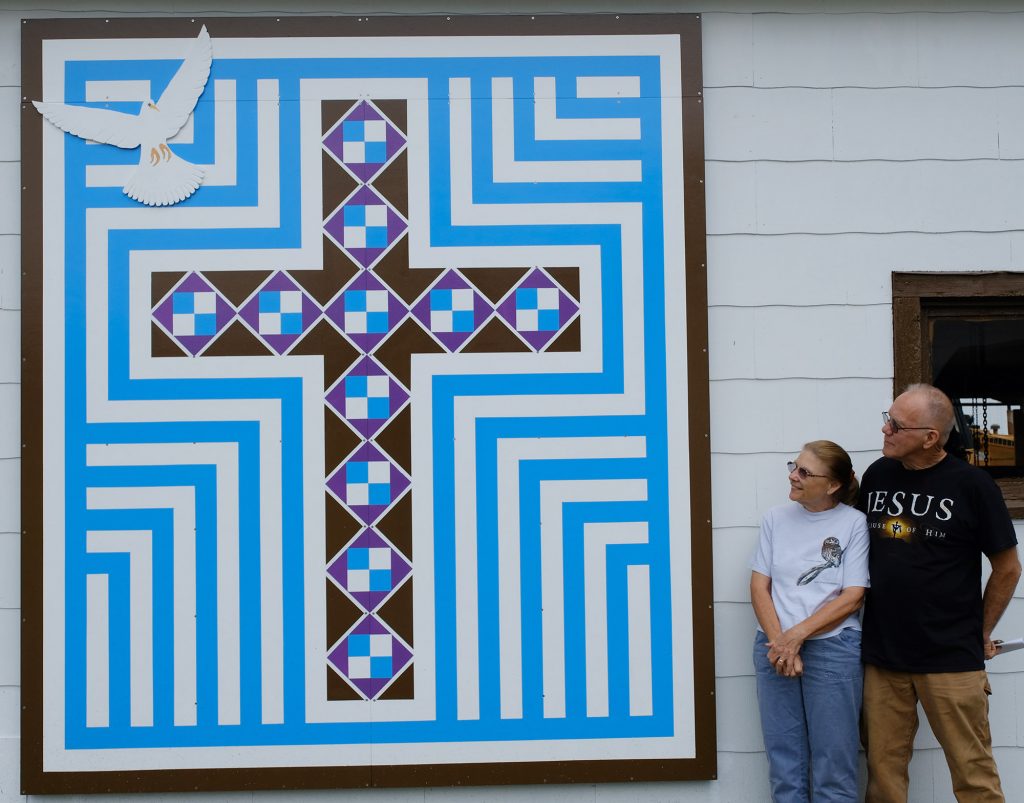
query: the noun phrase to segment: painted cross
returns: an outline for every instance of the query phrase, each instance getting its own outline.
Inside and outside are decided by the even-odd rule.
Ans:
[[[406,235],[409,224],[404,101],[324,101],[322,110],[324,253],[323,270],[259,272],[153,273],[152,348],[153,356],[211,358],[250,356],[320,355],[324,361],[325,490],[327,553],[325,557],[328,699],[411,699],[413,688],[411,457],[410,430],[411,359],[416,353],[580,351],[579,270],[560,266],[507,269],[410,269]]]

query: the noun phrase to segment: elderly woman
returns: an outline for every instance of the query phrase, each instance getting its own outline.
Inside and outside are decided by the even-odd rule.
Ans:
[[[834,442],[821,440],[806,444],[794,463],[789,461],[790,502],[771,509],[763,517],[758,548],[751,562],[751,597],[758,624],[753,655],[762,728],[768,760],[772,796],[775,803],[801,802],[856,801],[858,792],[858,722],[862,697],[861,633],[858,613],[868,585],[868,537],[864,514],[854,509],[859,488],[848,454]]]

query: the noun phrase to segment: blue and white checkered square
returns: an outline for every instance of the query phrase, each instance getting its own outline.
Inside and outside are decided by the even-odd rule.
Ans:
[[[376,248],[382,249],[387,247],[388,243],[387,214],[387,206],[380,204],[365,205],[359,204],[350,204],[343,209],[343,245],[347,248],[369,249]]]
[[[382,164],[387,159],[387,147],[386,143],[387,131],[385,120],[350,120],[343,123],[342,134],[343,141],[342,152],[342,159],[347,163],[354,164],[359,163]]]
[[[294,335],[301,334],[303,330],[302,309],[303,302],[301,290],[286,291],[266,290],[259,293],[259,333],[265,335]]]
[[[470,288],[455,288],[453,289],[435,289],[430,292],[430,329],[435,332],[471,332],[474,328],[474,291]]]
[[[555,331],[560,327],[559,312],[559,292],[557,288],[551,287],[519,288],[516,292],[516,328],[522,332]]]
[[[345,416],[351,420],[386,419],[390,416],[390,379],[384,375],[369,376],[363,375],[350,375],[345,380]]]
[[[197,336],[212,335],[216,333],[216,294],[212,291],[202,291],[198,292],[174,292],[172,299],[172,334],[179,336]]]
[[[345,332],[352,334],[382,334],[388,332],[388,293],[384,290],[350,290],[345,293],[344,305],[345,315]]]
[[[347,579],[346,586],[350,592],[387,592],[391,590],[391,550],[386,547],[353,547],[347,551]]]
[[[352,461],[346,467],[345,500],[347,504],[360,506],[375,505],[388,505],[391,501],[391,465],[386,461]]]
[[[387,634],[352,634],[347,641],[348,655],[348,676],[353,679],[386,679],[392,677],[392,637]]]

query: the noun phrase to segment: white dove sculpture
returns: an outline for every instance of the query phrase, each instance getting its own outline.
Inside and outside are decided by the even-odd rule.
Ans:
[[[167,140],[175,135],[186,123],[207,83],[212,61],[212,42],[204,25],[181,65],[156,103],[151,99],[146,101],[137,115],[92,107],[75,106],[54,102],[32,102],[37,110],[51,123],[65,131],[86,139],[123,148],[140,147],[139,167],[132,172],[123,190],[130,198],[150,206],[165,206],[174,204],[192,195],[202,182],[204,173],[199,167],[175,155],[167,145]]]

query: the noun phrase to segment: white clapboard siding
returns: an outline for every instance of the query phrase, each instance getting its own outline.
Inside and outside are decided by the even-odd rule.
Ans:
[[[27,799],[19,794],[20,762],[20,738],[0,738],[0,803],[6,803],[10,801],[21,801]]]
[[[20,121],[20,93],[17,86],[0,86],[0,161],[9,161],[14,162],[19,159],[20,137],[19,131]]]
[[[950,792],[948,797],[942,794],[943,786],[941,776],[936,789],[937,774],[946,771],[945,788],[951,787],[943,754],[939,748],[921,748],[914,751],[909,768],[909,777],[912,800],[933,803],[956,803]]]
[[[8,234],[10,235],[0,235],[0,310],[19,310],[21,305],[20,298],[20,235]],[[0,355],[0,360],[4,359]]]
[[[16,383],[20,381],[20,313],[14,310],[0,309],[0,353],[0,384],[7,383]]]
[[[0,384],[0,411],[4,411],[0,416],[0,459],[17,458],[20,454],[20,425],[20,386],[14,383]]]
[[[1001,674],[992,671],[993,660],[988,663],[989,680],[992,691],[990,699],[990,727],[993,745],[997,747],[1017,747],[1017,738],[1016,698],[1017,694],[1016,683],[1017,674]]]
[[[716,674],[719,678],[748,676],[753,674],[752,659],[753,636],[756,629],[756,621],[750,604],[732,603],[714,603],[716,641]]]
[[[21,230],[20,221],[21,204],[20,177],[20,163],[16,161],[4,162],[0,161],[0,235],[19,234]]]
[[[825,87],[850,86],[917,86],[917,30],[919,14],[753,14],[754,85],[761,87],[792,86]]]
[[[994,637],[1004,639],[1024,638],[1024,600],[1019,596],[1015,595],[996,627]],[[998,657],[988,663],[988,670],[991,674],[1024,673],[1024,650],[1018,650]],[[985,574],[987,579],[987,570]]]
[[[776,236],[725,235],[708,237],[708,290],[710,306],[732,306],[850,304],[891,304],[891,275],[892,271],[1003,270],[1024,267],[1024,236],[1008,233],[957,232],[946,234],[905,233],[899,234],[780,235]]]
[[[746,661],[748,672],[744,675],[718,679],[716,691],[717,717],[717,738],[719,750],[734,752],[756,752],[765,750],[760,728],[750,726],[750,713],[758,711],[755,679],[753,675],[752,655],[754,631],[752,627],[746,642]]]
[[[1015,683],[1015,699],[1016,721],[1018,722],[1017,743],[1017,747],[1024,747],[1024,730],[1020,727],[1019,723],[1024,721],[1024,673],[1017,673],[1013,676]]]
[[[699,795],[696,790],[685,797],[677,797],[665,796],[635,799],[661,803],[678,800],[684,803],[731,803],[736,800],[745,803],[772,803],[767,780],[767,761],[764,752],[750,753],[738,753],[721,751],[718,757],[718,778],[703,795]],[[680,784],[684,791],[697,784]],[[631,800],[627,795],[617,799],[625,802]]]
[[[702,16],[702,35],[703,79],[706,93],[712,87],[753,86],[752,16],[748,14],[706,12]]]
[[[0,86],[19,87],[21,82],[21,26],[20,17],[24,15],[15,11],[1,10],[0,15]],[[22,12],[27,14],[27,9]]]
[[[0,460],[0,533],[19,533],[21,528],[20,511],[20,458],[6,458]]]
[[[0,555],[4,556],[0,563],[0,609],[16,609],[20,607],[20,592],[21,588],[20,565],[21,546],[20,541],[20,534],[16,532],[0,532]]]
[[[20,689],[16,686],[0,687],[0,739],[17,738],[20,734]]]
[[[0,686],[15,686],[20,684],[20,631],[21,617],[19,609],[0,609],[0,644],[4,645],[0,653]]]
[[[739,161],[757,159],[768,159],[789,161],[828,160],[833,159],[832,92],[826,89],[785,88],[766,90],[743,87],[708,88],[704,94],[705,125],[708,130],[714,130],[716,135],[705,140],[705,155],[708,160]]]
[[[903,160],[937,159],[960,160],[967,159],[1020,158],[1019,134],[1013,125],[1020,122],[1020,112],[1016,110],[1024,100],[1024,89],[1017,87],[982,89],[951,87],[930,89],[910,88],[873,89],[843,88],[832,90],[835,146],[835,158],[842,161],[880,159]]]
[[[600,784],[586,787],[590,794],[585,800],[589,803],[771,803],[767,782],[767,763],[763,752],[746,753],[719,751],[717,780],[706,782],[665,782],[653,784]],[[558,795],[561,787],[546,786],[542,788],[522,787],[521,797],[515,797],[513,790],[491,791],[481,797],[481,790],[476,789],[477,797],[452,798],[441,795],[427,797],[427,801],[470,800],[503,801],[512,799],[552,801],[562,801]]]
[[[881,411],[887,409],[892,399],[892,381],[888,378],[867,380],[847,378],[832,379],[759,381],[747,379],[711,382],[711,407],[715,413],[711,420],[711,444],[715,454],[746,454],[757,452],[797,454],[805,442],[823,438],[835,441],[851,452],[876,450],[881,446]]]
[[[714,598],[716,602],[734,602],[745,603],[749,601],[749,561],[757,546],[759,533],[758,527],[743,527],[715,528],[713,536],[714,584]]]
[[[1024,51],[1020,46],[1024,32],[1024,16],[1019,5],[1015,13],[987,13],[927,14],[919,15],[916,48],[919,67],[919,82],[921,86],[966,86],[979,87],[1020,85],[1024,76]]]
[[[935,88],[755,88],[730,86],[705,90],[705,126],[718,132],[706,142],[706,159],[713,161],[773,160],[778,161],[836,160],[840,161],[945,159],[1019,159],[1024,153],[1024,88],[1017,86],[986,88],[949,87]]]
[[[708,232],[715,234],[754,232],[765,234],[791,233],[1000,231],[1024,229],[1024,160],[931,161],[807,162],[708,163],[707,167],[708,205]],[[733,204],[722,194],[744,189],[755,193],[755,199]]]
[[[855,377],[873,379],[892,377],[892,322],[890,305],[881,304],[872,306],[760,307],[715,307],[709,310],[710,372],[712,380],[740,378],[775,379],[794,377],[821,378]]]
[[[735,378],[751,378],[755,376],[757,361],[755,338],[755,314],[760,307],[747,308],[735,307],[712,307],[709,311],[708,329],[709,335],[709,372],[712,380]]]
[[[737,455],[713,453],[711,461],[712,514],[714,527],[759,526],[762,512],[771,506],[773,500],[782,498],[783,489],[780,483],[770,482],[766,488],[760,488],[768,461],[774,465],[779,459],[779,455]]]
[[[487,792],[475,787],[438,787],[415,790],[411,789],[385,790],[380,789],[362,790],[345,790],[340,793],[328,793],[322,798],[317,797],[317,793],[287,793],[286,800],[324,800],[338,798],[348,801],[350,795],[355,795],[353,799],[362,803],[417,803],[474,803],[480,800],[496,799],[487,797]],[[594,785],[570,785],[542,787],[525,786],[500,796],[498,799],[518,800],[541,799],[549,800],[553,803],[594,803]],[[254,801],[261,801],[260,793],[256,793]],[[249,798],[238,798],[238,803],[242,803]],[[267,795],[267,801],[276,799],[271,795]],[[616,800],[621,798],[612,797],[608,800]],[[229,803],[235,803],[234,799],[229,799]]]
[[[705,166],[705,197],[708,235],[745,233],[757,234],[757,164],[748,162],[736,163],[707,162]]]

